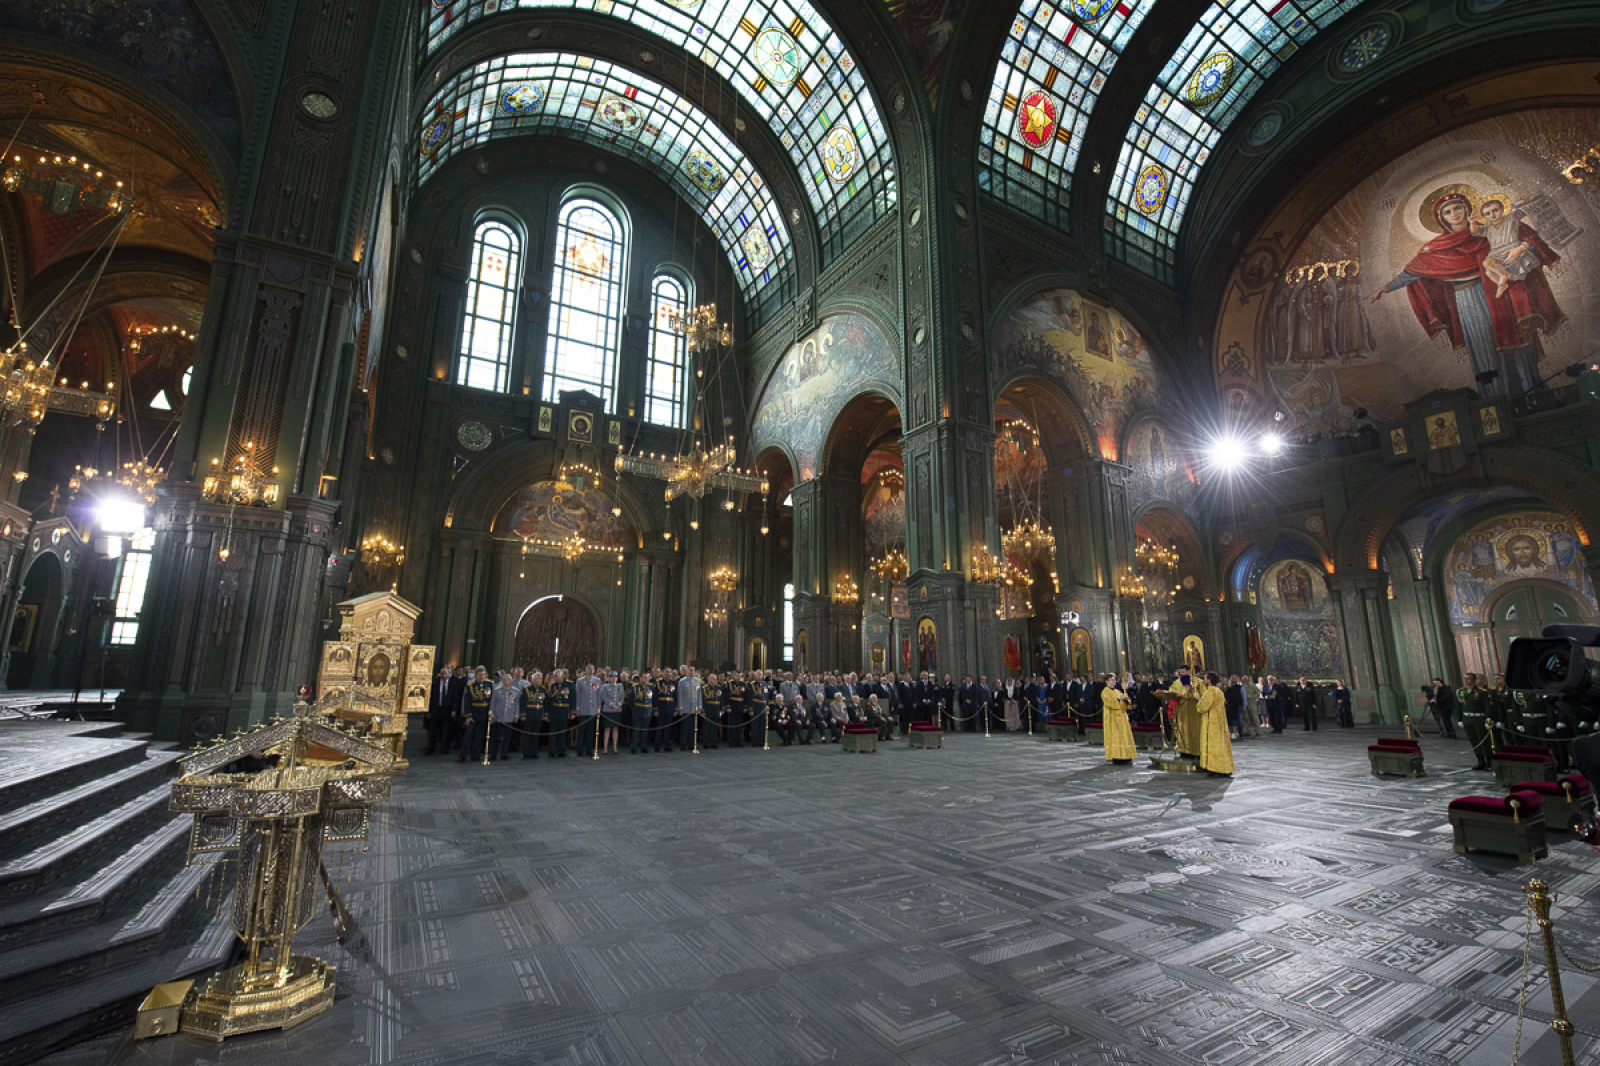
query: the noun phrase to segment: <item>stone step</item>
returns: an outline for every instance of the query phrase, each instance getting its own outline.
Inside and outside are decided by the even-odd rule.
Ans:
[[[86,735],[91,728],[79,723],[7,722],[0,726],[0,822],[8,822],[7,813],[142,762],[148,749],[145,741]]]
[[[165,881],[174,875],[184,859],[192,815],[177,815],[53,900],[31,898],[0,910],[0,953],[86,928],[126,909],[138,901],[142,887],[153,881]]]
[[[102,858],[125,849],[131,841],[141,838],[170,817],[167,808],[170,784],[162,780],[158,785],[128,800],[104,814],[36,847],[0,866],[0,903],[12,902],[36,894],[49,885]]]
[[[86,982],[100,982],[130,967],[142,966],[161,954],[194,918],[209,914],[204,907],[206,883],[214,872],[207,864],[183,869],[160,885],[131,917],[121,923],[100,923],[54,939],[0,953],[0,1001],[7,1004],[7,1014],[20,1002],[47,998]],[[213,898],[213,909],[225,909]],[[164,976],[151,983],[172,979]]]
[[[0,825],[0,860],[11,857],[35,845],[48,834],[60,835],[73,826],[119,805],[149,789],[153,784],[176,776],[178,752],[147,752],[142,760],[71,788],[39,799],[6,815]]]
[[[184,925],[172,931],[167,944],[143,962],[114,971],[92,981],[80,981],[49,994],[10,1004],[0,1014],[0,1066],[21,1066],[89,1037],[132,1025],[138,1005],[155,985],[169,981],[203,977],[226,966],[234,949],[235,939],[228,925],[226,907],[218,917],[197,908]]]

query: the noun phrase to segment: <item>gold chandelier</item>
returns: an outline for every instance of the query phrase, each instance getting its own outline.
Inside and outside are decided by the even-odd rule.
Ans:
[[[859,588],[851,575],[845,574],[836,579],[834,587],[834,600],[840,604],[851,605],[858,603],[860,598]]]
[[[104,483],[125,489],[148,504],[156,500],[155,486],[165,478],[165,471],[141,459],[123,463],[120,473],[112,470],[102,471],[92,467],[77,466],[75,475],[69,481],[69,490],[75,492]]]
[[[736,590],[738,582],[738,574],[728,566],[724,565],[713,571],[707,579],[719,598],[725,598],[730,595]]]
[[[869,563],[869,568],[874,575],[893,584],[904,582],[909,574],[909,565],[907,557],[903,550],[897,548],[887,550]]]
[[[999,578],[1001,571],[996,561],[985,545],[974,550],[971,561],[971,581],[978,583],[995,583]]]
[[[255,460],[255,443],[250,441],[236,458],[231,470],[225,477],[222,472],[221,459],[212,458],[214,473],[203,480],[202,489],[204,497],[215,502],[246,506],[275,507],[280,499],[280,487],[276,480],[279,470],[276,466],[270,468],[270,477],[260,469]]]
[[[684,313],[675,308],[667,310],[666,315],[669,328],[685,338],[689,352],[696,354],[707,353],[719,347],[731,347],[734,341],[730,323],[718,323],[716,304],[704,304]]]
[[[632,473],[665,480],[664,498],[669,504],[676,496],[685,495],[697,500],[713,489],[720,488],[741,492],[760,492],[764,498],[770,487],[768,481],[753,472],[734,468],[736,454],[731,439],[708,451],[697,437],[688,453],[675,456],[649,454],[641,455],[628,455],[619,451],[615,461],[616,473]]]
[[[1003,554],[1016,560],[1025,570],[1036,564],[1048,567],[1053,561],[1056,545],[1053,533],[1032,516],[1002,534]]]

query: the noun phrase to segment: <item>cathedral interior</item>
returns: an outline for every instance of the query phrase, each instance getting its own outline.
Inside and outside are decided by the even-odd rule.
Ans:
[[[1600,1063],[1599,922],[1600,854],[1552,812],[1544,857],[1451,847],[1457,797],[1506,793],[1498,745],[1530,740],[1555,783],[1600,724],[1600,680],[1528,734],[1448,735],[1435,694],[1508,674],[1512,643],[1600,617],[1600,5],[1583,0],[11,0],[0,6],[0,562],[9,628],[0,677],[0,1063],[391,1062],[1006,1064]],[[1318,694],[1285,734],[1237,738],[1235,777],[1123,766],[1033,727],[952,728],[936,753],[893,740],[859,761],[838,747],[725,750],[479,765],[421,753],[436,668],[584,668],[969,678],[1203,674],[1309,679]],[[266,828],[212,862],[198,787],[219,751],[273,731],[277,767],[325,754],[327,904],[308,869],[297,948],[327,962],[324,1013],[214,1044],[191,1031],[135,1040],[147,992],[239,962],[246,884],[294,878],[246,861]],[[1528,908],[1530,875],[1555,892],[1564,1004]],[[1367,747],[1420,736],[1427,775],[1390,777]],[[342,698],[348,715],[325,729],[311,712]]]

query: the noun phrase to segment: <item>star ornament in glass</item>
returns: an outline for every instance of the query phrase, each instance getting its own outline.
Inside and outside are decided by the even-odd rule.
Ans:
[[[782,30],[768,27],[757,34],[753,43],[755,64],[762,74],[774,87],[787,87],[799,77],[801,65],[798,45],[790,35]]]
[[[823,165],[830,180],[836,183],[847,182],[858,168],[861,156],[860,146],[853,133],[842,123],[833,127],[825,137],[822,150]]]
[[[1157,164],[1152,163],[1145,166],[1139,174],[1135,186],[1135,205],[1142,213],[1152,216],[1160,212],[1166,200],[1169,187],[1169,178],[1166,171]]]
[[[1186,85],[1185,98],[1192,105],[1199,108],[1206,107],[1218,100],[1227,90],[1233,79],[1236,68],[1234,57],[1228,52],[1220,52],[1210,56],[1200,64]]]
[[[1024,99],[1018,109],[1018,134],[1030,147],[1041,148],[1048,145],[1057,128],[1058,107],[1055,100],[1048,94],[1042,91],[1034,91]]]

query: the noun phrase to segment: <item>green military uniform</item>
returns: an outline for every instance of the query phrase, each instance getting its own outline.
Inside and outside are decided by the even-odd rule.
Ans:
[[[647,678],[632,682],[628,687],[629,693],[628,699],[631,712],[632,735],[630,746],[630,753],[645,753],[650,739],[650,729],[654,698],[654,687]]]
[[[542,733],[546,731],[543,721],[545,715],[546,691],[543,686],[530,684],[524,691],[522,697],[523,709],[520,728],[524,730],[522,741],[523,758],[528,759],[537,758],[537,753]]]
[[[1559,715],[1542,699],[1526,700],[1507,690],[1507,696],[1511,702],[1511,709],[1507,711],[1503,720],[1508,723],[1514,734],[1503,731],[1497,735],[1502,743],[1540,746],[1550,750],[1556,761],[1558,773],[1565,773],[1569,770],[1571,729],[1566,729]]]
[[[567,746],[567,735],[570,717],[574,702],[574,687],[570,681],[560,681],[549,684],[546,700],[551,733],[550,744],[550,753],[553,758],[565,757]]]
[[[663,676],[654,682],[655,696],[654,704],[656,719],[658,746],[657,750],[671,750],[671,740],[675,733],[676,711],[677,681]]]
[[[722,712],[724,707],[725,689],[720,683],[707,683],[702,686],[702,695],[701,746],[708,750],[717,749],[722,721]]]
[[[768,710],[771,697],[771,686],[766,680],[757,680],[750,685],[749,690],[751,709],[751,738],[753,744],[759,741],[764,748],[767,744]]]
[[[747,716],[749,693],[749,685],[741,678],[735,678],[727,687],[729,712],[724,728],[724,737],[731,747],[741,747]]]
[[[1458,711],[1467,740],[1472,747],[1476,769],[1485,770],[1490,768],[1490,749],[1487,724],[1491,717],[1490,694],[1487,689],[1463,687],[1457,691]]]
[[[493,684],[487,680],[481,681],[474,680],[467,685],[464,695],[464,707],[468,714],[467,732],[458,762],[465,762],[469,757],[475,760],[483,756],[487,742],[491,699],[493,694]]]

